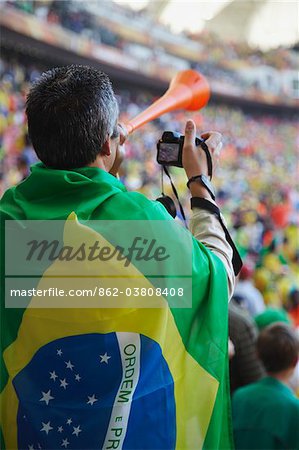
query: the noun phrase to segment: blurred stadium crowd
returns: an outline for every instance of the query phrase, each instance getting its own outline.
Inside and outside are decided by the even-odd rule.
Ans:
[[[165,130],[182,132],[187,118],[191,117],[195,120],[198,131],[217,130],[223,134],[224,142],[220,165],[214,182],[218,192],[218,201],[225,216],[244,261],[244,267],[234,300],[238,308],[246,309],[250,320],[267,312],[266,317],[256,319],[257,327],[263,322],[273,321],[273,308],[278,319],[291,322],[299,328],[299,247],[298,234],[299,212],[299,196],[296,176],[298,169],[299,139],[298,119],[250,112],[226,106],[212,105],[207,107],[200,113],[189,115],[185,112],[172,112],[145,126],[128,139],[126,146],[126,157],[122,168],[121,177],[128,189],[138,190],[154,200],[161,195],[161,169],[155,161],[157,141]],[[25,66],[21,61],[1,58],[0,63],[1,86],[0,99],[0,167],[1,171],[0,192],[26,178],[36,158],[26,131],[26,120],[24,110],[26,94],[30,85],[43,71],[45,67],[29,64]],[[37,16],[41,20],[60,25],[67,29],[100,43],[133,52],[130,42],[87,9],[82,7],[83,2],[45,1],[6,1],[6,4]],[[212,35],[200,34],[200,44],[207,50],[201,54],[200,69],[202,73],[219,81],[222,85],[238,83],[244,89],[244,80],[228,65],[228,61],[246,61],[250,66],[269,65],[277,69],[295,69],[295,61],[293,53],[283,49],[264,54],[252,50],[244,44],[222,43]],[[121,114],[121,121],[125,122],[143,110],[155,100],[150,92],[121,89],[117,93]],[[185,177],[180,169],[173,169],[172,174],[184,207],[188,210],[188,197]],[[137,14],[111,2],[110,7],[115,8],[115,12],[131,18]],[[153,45],[149,59],[160,61],[161,50]],[[138,12],[138,23],[145,21],[149,30],[152,25],[151,19]],[[198,42],[198,36],[185,35],[184,38]],[[165,193],[172,195],[166,179]],[[190,62],[189,66],[197,68],[197,64]],[[253,92],[258,98],[258,93],[252,85]],[[245,370],[250,373],[249,365]]]
[[[257,100],[266,100],[278,104],[283,96],[285,103],[294,104],[298,98],[298,85],[296,81],[297,53],[289,49],[281,48],[265,53],[251,48],[245,43],[224,42],[212,33],[203,31],[199,35],[186,32],[176,35],[172,34],[168,28],[149,15],[147,11],[134,11],[112,1],[94,2],[47,0],[19,0],[15,1],[7,0],[4,4],[14,11],[18,10],[35,17],[38,23],[43,25],[39,32],[41,40],[57,39],[62,47],[67,45],[65,41],[69,41],[73,50],[77,47],[79,52],[86,52],[97,58],[101,58],[101,52],[113,60],[117,57],[116,51],[126,55],[127,62],[122,64],[148,75],[167,80],[178,70],[193,68],[207,76],[214,92],[221,92],[236,96],[243,96]],[[58,30],[63,30],[69,32],[63,38]],[[80,36],[81,43],[75,41],[75,36]],[[114,49],[114,53],[109,54],[109,49]],[[34,26],[28,22],[28,29]],[[13,21],[21,19],[14,16]]]

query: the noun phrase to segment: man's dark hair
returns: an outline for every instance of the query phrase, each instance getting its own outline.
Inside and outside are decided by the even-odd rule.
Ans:
[[[264,365],[267,372],[270,373],[277,373],[295,366],[298,359],[299,345],[299,340],[294,330],[288,325],[284,323],[278,322],[264,328],[259,335],[257,342],[257,349],[258,355]]]
[[[28,129],[32,144],[40,160],[48,167],[62,169],[78,168],[92,163],[101,151],[103,145],[109,137],[115,137],[117,128],[118,108],[117,102],[108,76],[96,69],[86,66],[72,65],[52,69],[44,73],[32,87],[27,97],[26,110],[28,121]]]

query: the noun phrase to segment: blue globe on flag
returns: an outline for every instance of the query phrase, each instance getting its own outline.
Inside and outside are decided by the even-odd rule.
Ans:
[[[176,437],[174,387],[173,379],[159,345],[151,339],[136,333],[117,332],[105,334],[88,334],[72,336],[53,341],[38,350],[28,365],[14,378],[13,382],[19,401],[18,417],[18,448],[28,450],[51,449],[144,449],[171,449],[175,447]]]

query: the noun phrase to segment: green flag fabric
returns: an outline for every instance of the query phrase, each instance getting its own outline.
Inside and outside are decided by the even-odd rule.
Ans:
[[[8,449],[38,448],[173,449],[232,449],[228,372],[228,301],[227,278],[222,262],[169,215],[161,204],[149,200],[137,192],[128,192],[119,180],[99,168],[87,167],[69,171],[48,169],[41,163],[32,167],[31,175],[19,185],[8,190],[1,199],[1,240],[2,244],[1,267],[1,413],[2,447]],[[53,279],[62,284],[64,261],[53,260],[43,271],[36,283],[38,287],[52,295],[53,307],[37,302],[43,300],[32,297],[18,307],[6,304],[8,287],[17,281],[6,272],[8,256],[12,267],[17,267],[18,254],[6,255],[4,249],[6,224],[13,220],[24,228],[29,221],[61,221],[66,252],[81,234],[90,247],[94,240],[114,249],[116,244],[109,233],[118,221],[128,221],[144,223],[165,222],[169,231],[169,239],[179,243],[182,235],[190,238],[191,249],[182,246],[171,261],[163,261],[164,274],[157,273],[150,279],[138,264],[127,267],[128,278],[122,276],[119,303],[110,307],[100,308],[95,305],[68,307],[59,307],[60,298],[49,287]],[[172,304],[166,292],[157,298],[156,279],[166,279],[170,287],[177,263],[189,257],[191,270],[190,276],[192,296],[190,305]],[[145,303],[147,298],[140,296],[129,303],[125,293],[128,287],[154,293],[155,307]],[[121,274],[121,259],[115,257],[109,277],[111,287],[114,273]],[[107,224],[107,234],[91,224],[99,221]],[[118,233],[134,235],[135,225]],[[98,283],[97,277],[93,275],[81,283]],[[76,276],[67,280],[68,286],[76,285]],[[77,268],[75,261],[72,270]]]

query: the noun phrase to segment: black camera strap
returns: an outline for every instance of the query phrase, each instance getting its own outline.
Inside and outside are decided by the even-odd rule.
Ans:
[[[183,207],[180,201],[177,190],[173,182],[172,181],[170,174],[166,166],[163,165],[163,169],[165,173],[169,179],[173,192],[178,202],[178,203],[183,220],[186,228],[188,228],[186,218]]]
[[[191,210],[195,207],[199,207],[200,208],[208,211],[215,215],[218,219],[220,223],[225,234],[225,238],[231,247],[233,251],[232,264],[233,264],[234,272],[237,277],[243,265],[242,260],[238,251],[224,223],[219,209],[215,204],[204,198],[197,197],[193,197],[191,200]]]
[[[173,182],[170,174],[166,166],[162,165],[163,169],[165,173],[169,179],[172,189],[173,193],[175,196],[178,202],[179,208],[186,228],[188,229],[187,221],[186,218],[183,207],[180,201],[177,190]],[[208,147],[204,140],[200,140],[199,144],[202,149],[205,153],[207,161],[208,175],[211,181],[212,178],[213,172],[213,164],[211,155]],[[162,191],[162,195],[166,195],[164,194],[163,175],[163,171],[161,171],[161,179]]]
[[[208,175],[210,179],[211,180],[212,180],[213,172],[213,164],[211,155],[208,147],[204,140],[203,139],[200,143],[200,146],[205,153],[206,155],[207,163]]]

